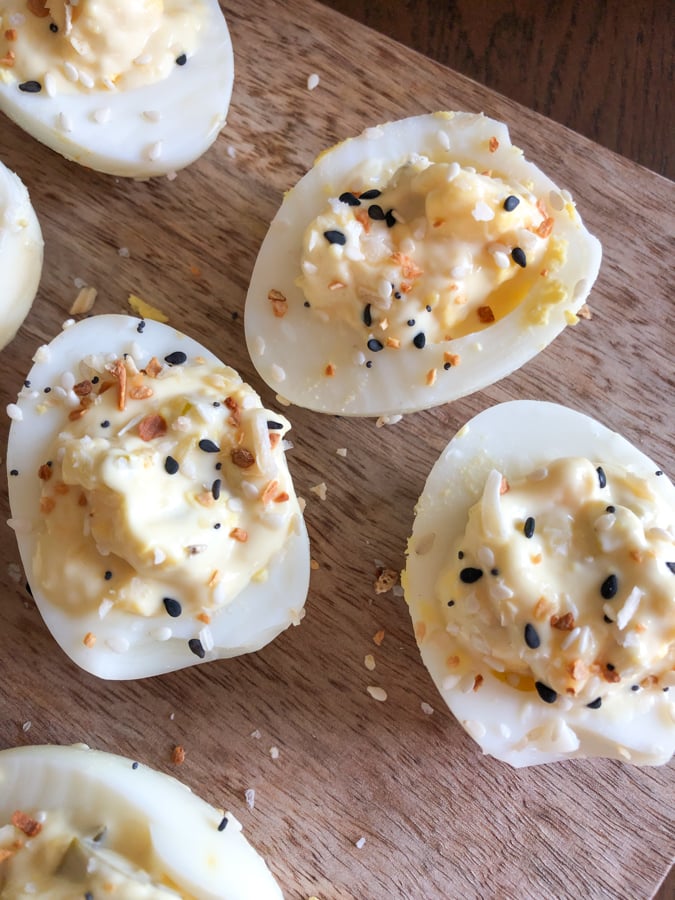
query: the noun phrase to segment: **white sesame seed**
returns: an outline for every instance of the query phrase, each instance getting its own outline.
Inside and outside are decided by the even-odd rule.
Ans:
[[[151,122],[156,122],[160,121],[161,117],[161,112],[157,110],[145,110],[142,115],[147,120]]]
[[[137,56],[133,61],[134,65],[143,66],[147,65],[152,62],[152,54],[147,53]]]
[[[383,702],[387,700],[387,693],[383,688],[375,686],[368,686],[367,691],[372,698],[379,702]]]
[[[64,64],[64,72],[66,79],[74,83],[78,81],[79,77],[79,73],[76,67],[70,62],[66,61]]]
[[[495,214],[492,208],[482,200],[479,200],[475,205],[472,211],[472,217],[477,221],[490,221],[494,218]]]
[[[22,727],[22,731],[25,733],[29,731],[32,725],[31,721],[27,721],[23,723]]]
[[[465,720],[461,723],[465,729],[474,740],[478,741],[486,735],[486,727],[480,722],[473,720]]]
[[[161,141],[157,141],[148,148],[147,149],[147,156],[148,160],[152,161],[156,161],[160,159],[162,152],[163,146]]]
[[[205,627],[199,631],[199,639],[203,647],[207,652],[213,649],[215,645],[215,643],[212,631],[209,627]]]
[[[115,653],[124,654],[129,650],[130,642],[125,638],[119,636],[115,636],[106,641],[107,646]]]
[[[72,132],[73,128],[73,123],[71,118],[64,112],[60,112],[57,116],[57,127],[62,131],[66,133]]]
[[[100,619],[104,619],[110,611],[114,604],[112,600],[108,599],[104,599],[99,605],[98,610],[98,614]]]
[[[272,364],[270,375],[273,381],[280,383],[284,381],[286,377],[286,372],[282,367],[277,364]]]
[[[75,319],[71,318],[70,318],[63,321],[61,327],[64,331],[68,329],[74,325],[75,323]]]
[[[312,91],[319,85],[320,79],[318,73],[311,73],[307,79],[307,90]]]
[[[78,74],[79,74],[79,81],[86,89],[90,89],[94,87],[94,80],[89,74],[85,72],[80,70]]]
[[[167,626],[163,626],[155,629],[151,632],[151,637],[158,641],[163,642],[169,640],[172,636],[172,629]],[[172,714],[171,717],[172,719],[174,714]]]
[[[6,410],[8,417],[14,421],[23,421],[23,412],[19,406],[15,403],[11,403],[7,405]]]
[[[98,124],[105,124],[109,122],[111,118],[112,113],[110,107],[103,107],[94,111],[92,115],[93,120]]]
[[[436,135],[438,143],[442,149],[448,150],[450,146],[450,140],[448,135],[445,131],[439,130]]]
[[[376,665],[374,657],[372,654],[366,654],[364,658],[364,663],[365,667],[368,671],[372,671],[375,669]]]
[[[56,86],[55,79],[52,73],[46,73],[44,77],[44,83],[45,93],[50,97],[54,97],[56,93]]]

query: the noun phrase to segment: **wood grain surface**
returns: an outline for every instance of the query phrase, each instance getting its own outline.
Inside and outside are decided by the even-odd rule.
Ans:
[[[675,6],[668,0],[627,0],[613,3],[606,0],[559,0],[555,4],[533,0],[385,0],[321,0],[326,4],[516,101],[671,179],[675,178],[675,131],[673,127]]]
[[[0,528],[0,745],[75,741],[127,755],[178,776],[208,801],[233,809],[290,898],[429,900],[448,898],[646,898],[654,896],[675,857],[674,766],[639,769],[609,761],[580,761],[515,771],[482,755],[442,704],[420,659],[405,604],[398,592],[374,593],[378,565],[401,569],[416,500],[439,452],[462,423],[494,402],[516,398],[553,399],[595,416],[633,441],[674,475],[672,313],[671,284],[673,184],[467,79],[310,0],[223,2],[235,47],[236,79],[228,125],[210,152],[175,179],[139,183],[86,172],[42,147],[4,119],[0,122],[0,158],[24,178],[43,226],[47,252],[41,289],[23,329],[0,357],[2,406],[14,399],[37,346],[59,331],[82,279],[99,290],[95,313],[124,311],[131,291],[164,309],[173,323],[237,368],[274,409],[276,399],[254,372],[243,342],[243,304],[256,253],[282,196],[324,147],[379,121],[437,109],[481,110],[510,124],[513,140],[576,198],[580,214],[605,246],[601,274],[589,300],[594,317],[567,331],[526,367],[485,391],[440,409],[408,416],[395,426],[377,429],[374,421],[327,417],[292,407],[290,464],[298,492],[307,499],[306,517],[315,561],[305,621],[256,654],[137,682],[105,683],[79,670],[59,651],[25,590],[13,533]],[[367,685],[383,687],[389,698],[381,704],[367,694]],[[187,752],[180,769],[170,761],[177,743]],[[328,485],[325,502],[309,490],[320,481]],[[249,811],[243,795],[255,788],[255,809]],[[309,73],[321,76],[317,89],[307,91]],[[368,652],[376,658],[374,672],[363,667]],[[372,637],[383,628],[385,640],[377,647]]]

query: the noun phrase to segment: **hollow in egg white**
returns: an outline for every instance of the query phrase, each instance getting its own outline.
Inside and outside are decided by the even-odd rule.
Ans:
[[[231,812],[219,811],[195,795],[181,782],[135,761],[80,745],[68,746],[40,745],[0,750],[0,892],[3,896],[84,897],[102,896],[121,897],[131,900],[198,897],[202,900],[241,900],[252,897],[268,900],[283,896],[267,865],[245,838],[240,824]]]
[[[306,530],[285,459],[287,419],[262,407],[259,396],[233,371],[195,341],[160,323],[109,315],[82,319],[40,349],[17,402],[8,408],[12,418],[7,455],[11,514],[23,565],[36,602],[47,625],[63,649],[78,665],[103,678],[138,678],[259,649],[302,617],[309,576],[309,550]]]
[[[659,467],[624,438],[583,414],[552,403],[516,400],[487,409],[464,426],[446,447],[430,474],[418,504],[402,582],[422,658],[451,712],[485,752],[517,767],[576,757],[604,756],[640,765],[667,763],[675,748],[675,519],[675,488]]]
[[[233,57],[229,31],[217,0],[143,0],[125,0],[111,4],[65,0],[37,0],[31,3],[7,2],[0,11],[0,110],[35,138],[67,158],[99,171],[120,176],[150,177],[182,169],[203,154],[215,140],[225,122],[233,85]]]
[[[2,288],[0,292],[0,349],[7,345],[13,338],[30,310],[40,282],[43,258],[43,241],[40,226],[27,190],[20,178],[0,162],[0,272],[2,276]]]
[[[322,412],[362,417],[410,412],[442,404],[487,386],[527,362],[574,321],[597,275],[601,256],[600,244],[585,228],[568,193],[561,190],[511,143],[507,127],[480,114],[440,113],[409,118],[373,128],[328,150],[284,198],[258,255],[246,301],[245,322],[248,348],[258,372],[272,388],[291,402]]]

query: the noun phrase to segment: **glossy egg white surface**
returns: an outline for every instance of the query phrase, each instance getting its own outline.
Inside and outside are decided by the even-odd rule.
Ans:
[[[121,27],[130,27],[124,18],[142,9],[157,7],[164,11],[199,9],[202,17],[195,48],[184,61],[180,29],[169,30],[172,51],[182,64],[173,64],[167,76],[140,86],[119,87],[112,73],[105,79],[78,74],[78,48],[100,35],[75,36],[68,60],[62,59],[60,48],[67,39],[62,13],[100,16],[96,3],[84,0],[77,4],[62,1],[48,5],[38,21],[47,55],[36,57],[35,71],[20,69],[24,23],[32,17],[28,3],[5,2],[0,10],[0,46],[17,57],[12,67],[0,68],[0,111],[38,140],[70,160],[107,174],[145,178],[174,172],[192,163],[210,147],[224,126],[231,97],[234,73],[233,52],[228,28],[217,0],[201,0],[194,4],[181,0],[145,0],[134,9],[133,5],[119,12]],[[129,67],[149,66],[149,54],[138,41],[138,54]],[[104,8],[102,24],[93,27],[100,31],[114,31],[115,23],[109,21],[110,12]],[[18,32],[16,39],[3,42],[2,34]],[[124,45],[127,35],[122,31],[117,39]],[[53,73],[57,72],[61,81],[56,85]],[[18,79],[16,72],[21,71],[26,80]],[[38,87],[20,89],[28,83]],[[59,30],[48,35],[50,26]]]
[[[435,113],[400,120],[369,128],[359,136],[342,142],[319,156],[311,170],[286,194],[259,251],[246,301],[245,321],[248,349],[259,374],[279,394],[295,404],[326,413],[356,416],[375,416],[405,413],[443,404],[483,388],[517,369],[546,347],[576,316],[597,277],[601,255],[600,242],[585,229],[570,197],[511,144],[507,126],[484,116],[466,113]],[[302,291],[296,282],[300,275],[303,235],[312,221],[346,191],[365,192],[380,188],[401,166],[422,156],[434,163],[456,164],[480,172],[487,170],[523,196],[536,197],[545,206],[557,240],[566,246],[566,257],[549,277],[539,279],[518,305],[489,326],[449,340],[427,341],[421,350],[408,339],[399,349],[371,353],[366,344],[372,332],[366,324],[332,320],[308,308]],[[283,295],[288,307],[282,317],[273,297]],[[429,311],[420,307],[416,319],[419,328]],[[387,332],[376,335],[385,342]]]
[[[122,855],[131,848],[133,863],[142,865],[144,856],[157,883],[168,890],[168,895],[211,900],[264,900],[283,897],[281,891],[264,861],[245,839],[240,824],[231,813],[216,809],[195,795],[180,781],[137,762],[109,753],[90,749],[83,744],[70,746],[28,746],[0,751],[0,826],[7,825],[15,811],[20,810],[47,824],[51,813],[64,813],[77,831],[88,837],[105,829],[101,844]]]
[[[2,276],[2,285],[0,289],[0,349],[10,342],[23,322],[31,307],[37,291],[41,276],[43,257],[43,241],[40,226],[25,186],[18,176],[0,162],[0,272]]]
[[[152,616],[117,608],[99,608],[97,604],[77,616],[45,597],[34,574],[34,560],[43,520],[40,512],[41,482],[37,474],[54,439],[69,422],[68,391],[61,386],[78,380],[78,368],[84,355],[97,353],[120,357],[129,352],[141,366],[154,356],[159,360],[176,351],[185,352],[188,362],[197,358],[218,363],[217,358],[197,342],[166,325],[125,316],[103,315],[87,318],[63,330],[51,343],[38,349],[26,385],[8,411],[12,418],[7,453],[8,474],[11,515],[10,523],[15,532],[24,569],[36,603],[50,631],[67,654],[85,670],[107,679],[130,679],[159,674],[222,657],[230,657],[260,649],[290,625],[300,623],[309,582],[309,543],[301,512],[293,513],[292,525],[282,549],[268,560],[266,578],[254,578],[227,604],[214,611],[210,619],[199,621],[191,614],[173,618],[162,611]],[[101,556],[101,570],[115,568],[113,555]],[[95,644],[87,647],[83,641],[88,632],[96,636]],[[199,657],[189,646],[196,638],[202,645]],[[94,435],[99,427],[99,417],[91,421]],[[286,467],[283,452],[280,465]]]
[[[417,505],[412,535],[408,541],[406,570],[401,578],[422,658],[449,709],[484,752],[517,767],[579,757],[608,757],[640,765],[659,765],[669,761],[675,749],[675,701],[672,688],[632,691],[629,685],[594,709],[582,704],[542,703],[532,684],[529,690],[516,689],[446,629],[445,601],[438,598],[438,577],[466,528],[468,511],[480,498],[492,469],[513,482],[562,457],[585,457],[595,464],[620,466],[642,478],[667,509],[675,510],[675,487],[655,463],[622,436],[582,413],[553,403],[525,400],[508,402],[484,410],[463,427],[448,444],[431,471]],[[479,672],[483,681],[478,688],[474,679]]]

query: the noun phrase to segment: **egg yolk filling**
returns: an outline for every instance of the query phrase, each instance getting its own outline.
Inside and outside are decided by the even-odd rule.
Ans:
[[[490,473],[481,499],[470,509],[466,531],[458,540],[437,583],[437,599],[443,607],[447,630],[474,659],[480,659],[497,677],[522,690],[535,689],[544,703],[560,701],[599,708],[605,698],[627,691],[668,689],[675,664],[675,521],[672,510],[650,488],[646,481],[619,467],[602,467],[582,458],[564,458],[509,485],[496,469]]]
[[[565,288],[550,277],[565,259],[565,242],[553,236],[554,220],[546,205],[522,187],[515,189],[500,178],[452,163],[436,163],[419,156],[398,169],[381,188],[349,189],[329,200],[326,209],[305,229],[299,284],[311,312],[333,322],[343,322],[362,336],[364,348],[374,352],[447,341],[488,328],[516,308],[543,278],[558,300],[566,298]],[[354,184],[362,183],[367,174],[354,175]]]
[[[4,3],[0,1],[0,79],[6,82],[17,82],[21,90],[30,93],[66,94],[75,92],[128,90],[161,81],[178,65],[184,65],[197,48],[201,31],[205,23],[205,8],[202,0],[186,3],[182,0],[116,0],[115,4],[90,0],[34,0]]]
[[[41,481],[40,509],[42,516],[34,562],[34,576],[49,602],[74,614],[98,609],[101,618],[114,607],[144,616],[193,614],[208,622],[208,613],[229,603],[251,580],[265,580],[270,561],[284,546],[298,523],[300,512],[285,460],[283,437],[290,426],[286,419],[263,409],[257,395],[231,368],[202,361],[188,362],[179,351],[160,363],[154,357],[140,370],[129,355],[122,359],[86,358],[80,366],[85,377],[64,394],[71,411],[37,474]]]
[[[53,810],[31,814],[15,810],[10,822],[0,827],[0,890],[4,897],[47,896],[52,900],[70,900],[75,896],[101,896],[131,900],[160,900],[188,896],[172,889],[156,865],[148,829],[129,817],[125,820],[124,829],[101,826],[93,829],[82,829],[66,811]]]

